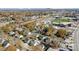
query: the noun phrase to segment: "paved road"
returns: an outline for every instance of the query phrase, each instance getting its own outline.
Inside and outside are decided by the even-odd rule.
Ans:
[[[75,30],[73,34],[75,44],[74,45],[74,51],[79,51],[79,25]]]

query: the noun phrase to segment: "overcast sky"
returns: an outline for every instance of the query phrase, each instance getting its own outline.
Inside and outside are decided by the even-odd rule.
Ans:
[[[0,0],[0,8],[79,8],[79,0]]]

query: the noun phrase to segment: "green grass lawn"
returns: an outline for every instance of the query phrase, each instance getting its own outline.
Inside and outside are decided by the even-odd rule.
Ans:
[[[55,19],[54,22],[70,22],[70,20],[68,19]]]
[[[68,19],[56,19],[52,22],[55,23],[61,23],[66,22],[70,22],[70,20]]]

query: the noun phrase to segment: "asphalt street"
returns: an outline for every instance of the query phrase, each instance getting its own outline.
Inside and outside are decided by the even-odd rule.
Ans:
[[[74,44],[75,42],[74,47],[74,51],[79,51],[79,27],[78,25],[73,34],[74,40]]]

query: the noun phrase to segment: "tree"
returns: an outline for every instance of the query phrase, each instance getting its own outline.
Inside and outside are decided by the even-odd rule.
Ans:
[[[12,24],[8,24],[4,26],[1,28],[5,33],[11,32],[9,31],[13,30],[14,27],[16,27]]]
[[[65,38],[67,34],[67,31],[64,29],[59,29],[56,34],[57,37]]]
[[[42,24],[43,27],[41,28],[43,29],[42,33],[46,35],[51,36],[54,30],[54,28],[53,27],[48,25],[48,27],[46,23],[46,26],[44,23],[44,27]]]
[[[31,31],[33,31],[35,28],[36,22],[34,21],[29,21],[27,22],[23,25]]]

